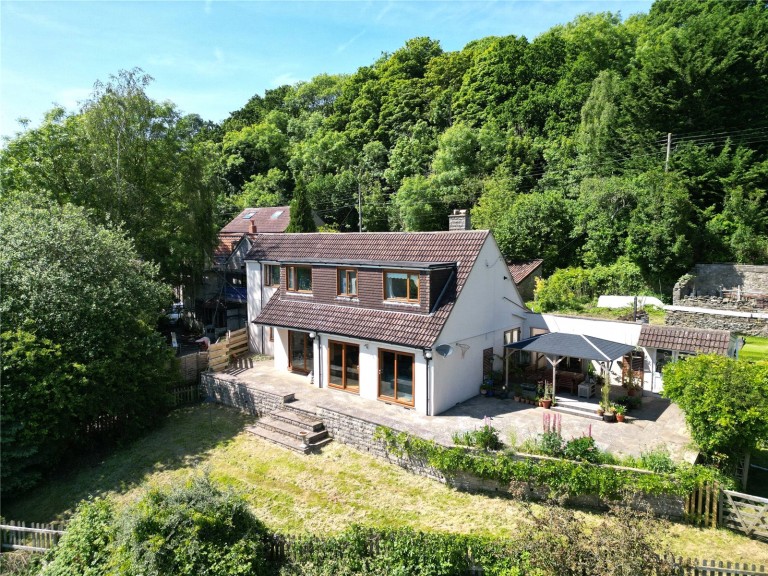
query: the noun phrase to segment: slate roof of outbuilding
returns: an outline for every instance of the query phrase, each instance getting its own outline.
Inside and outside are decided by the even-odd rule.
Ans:
[[[543,259],[532,259],[534,260],[522,261],[515,261],[506,263],[515,284],[519,284],[539,267],[543,263]]]
[[[452,232],[396,233],[294,234],[260,235],[258,244],[254,245],[247,256],[248,260],[287,262],[386,262],[396,265],[400,263],[456,263],[457,269],[455,281],[432,314],[412,313],[406,311],[357,308],[292,299],[282,299],[282,291],[278,290],[264,307],[254,322],[285,328],[299,329],[420,348],[432,346],[438,337],[461,291],[482,247],[489,235],[489,231],[458,231]]]
[[[730,345],[731,335],[730,331],[704,329],[685,327],[643,324],[637,346],[644,347],[702,353],[714,353],[723,355],[727,354]]]
[[[290,206],[280,206],[278,207],[247,208],[240,213],[223,228],[221,229],[220,233],[248,233],[252,232],[251,224],[256,223],[256,233],[280,233],[284,232],[290,221]],[[250,218],[245,217],[250,214]]]

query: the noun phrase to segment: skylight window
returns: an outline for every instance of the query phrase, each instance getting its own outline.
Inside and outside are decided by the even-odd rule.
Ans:
[[[246,213],[243,217],[243,219],[249,220],[250,219],[257,213],[255,212],[248,212],[250,213]]]
[[[275,212],[271,215],[271,219],[274,220],[280,217],[280,215],[282,215],[284,211],[280,210]]]

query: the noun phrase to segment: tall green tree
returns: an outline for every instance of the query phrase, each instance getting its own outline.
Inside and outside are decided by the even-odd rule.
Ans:
[[[295,190],[294,197],[290,205],[290,221],[285,231],[289,233],[302,233],[317,232],[317,227],[313,215],[311,206],[303,189],[300,187]]]
[[[115,418],[117,433],[132,435],[151,425],[164,411],[168,402],[167,388],[178,378],[168,347],[154,328],[161,310],[171,299],[170,287],[158,281],[158,266],[140,259],[131,240],[121,230],[92,224],[86,211],[70,204],[60,205],[30,196],[5,204],[0,229],[0,313],[3,317],[2,408],[2,457],[3,491],[32,486],[22,482],[39,478],[73,448],[83,448],[89,440],[87,431],[99,418]]]

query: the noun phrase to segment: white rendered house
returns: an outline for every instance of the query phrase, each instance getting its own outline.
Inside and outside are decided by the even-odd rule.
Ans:
[[[365,398],[410,407],[423,414],[436,415],[477,394],[479,386],[492,369],[501,370],[505,344],[520,339],[527,313],[494,237],[486,230],[413,233],[290,234],[261,235],[246,258],[252,348],[273,354],[276,368],[308,375],[315,386],[329,389],[329,393],[353,393]]]

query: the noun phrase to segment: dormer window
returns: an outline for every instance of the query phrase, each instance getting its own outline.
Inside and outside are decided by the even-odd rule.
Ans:
[[[419,272],[413,272],[387,271],[384,276],[384,295],[386,300],[395,300],[418,303],[419,301]]]
[[[356,275],[357,271],[354,269],[337,269],[337,294],[340,296],[353,297],[357,297],[357,279]]]
[[[308,266],[286,266],[286,273],[287,291],[292,292],[303,292],[307,293],[312,292],[312,269]]]

